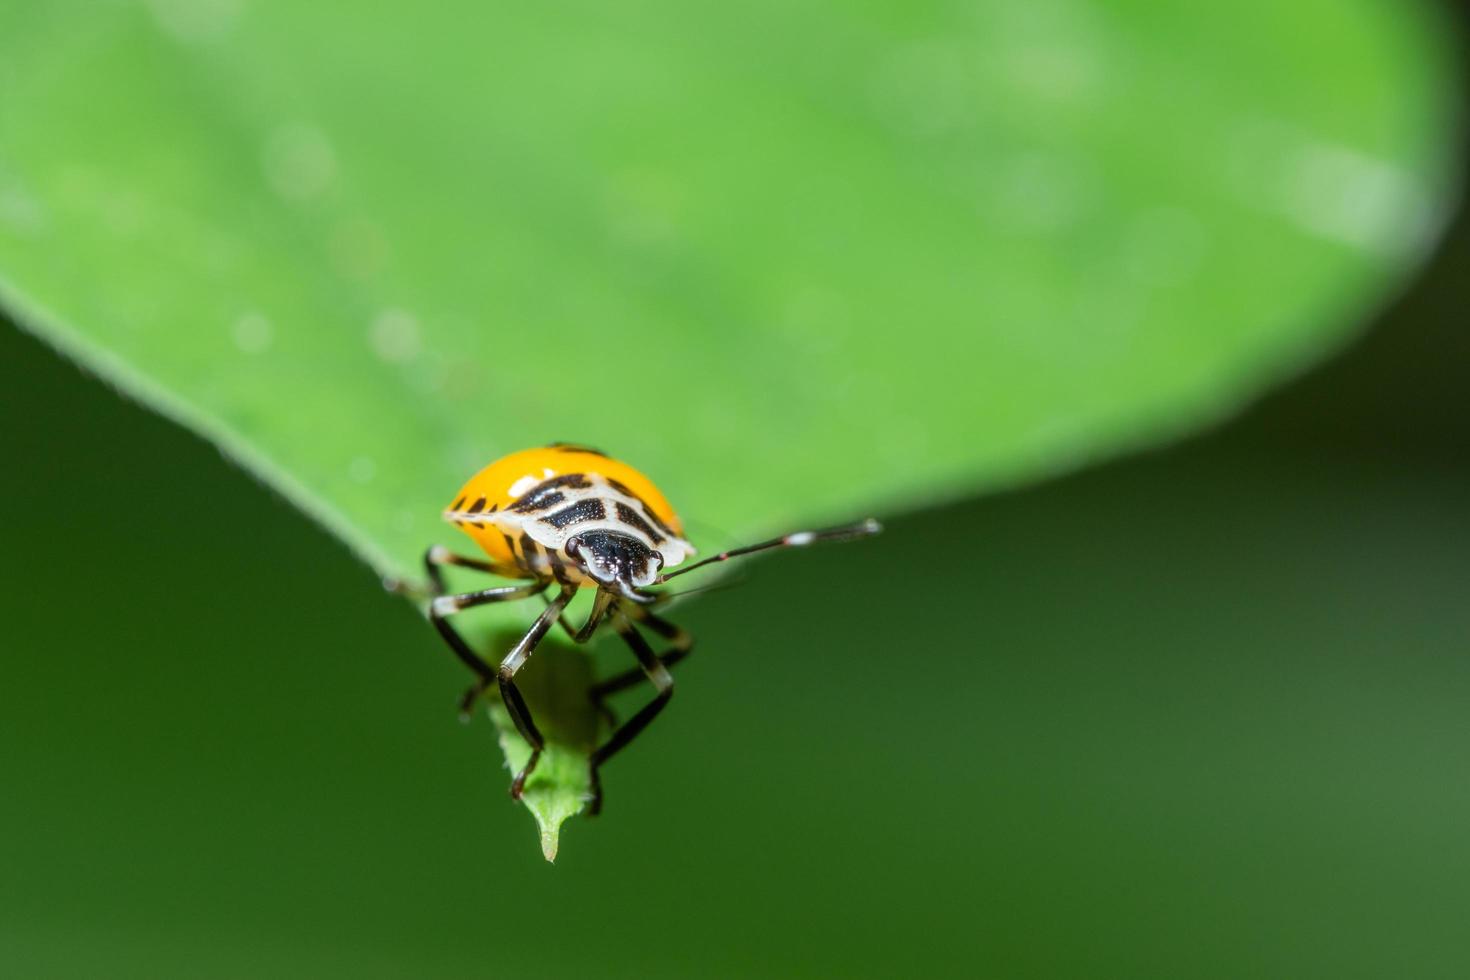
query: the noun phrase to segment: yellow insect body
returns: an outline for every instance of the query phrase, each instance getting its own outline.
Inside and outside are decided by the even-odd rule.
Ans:
[[[647,586],[661,570],[678,564],[695,552],[682,535],[682,524],[666,499],[646,476],[624,463],[583,447],[555,445],[516,452],[491,463],[468,481],[443,515],[469,535],[505,574],[551,579],[580,588],[621,582],[630,587]]]

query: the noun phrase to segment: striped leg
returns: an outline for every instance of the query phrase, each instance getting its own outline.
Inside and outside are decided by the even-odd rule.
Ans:
[[[514,680],[516,673],[522,668],[575,593],[575,587],[564,586],[556,598],[550,602],[529,630],[501,662],[497,675],[500,691],[507,710],[518,731],[532,749],[531,755],[525,766],[514,777],[509,792],[515,800],[521,797],[526,779],[535,768],[545,743]]]
[[[593,606],[583,627],[573,635],[573,641],[579,644],[586,643],[593,636],[597,628],[610,611],[617,606],[616,593],[604,588],[599,588],[596,594]]]
[[[473,703],[496,677],[496,671],[471,648],[459,633],[448,621],[448,617],[463,609],[490,603],[523,599],[544,591],[550,583],[546,581],[536,581],[520,585],[496,587],[468,593],[446,595],[441,566],[445,564],[455,564],[493,572],[495,566],[449,554],[445,549],[434,547],[425,554],[425,566],[434,594],[429,607],[429,619],[458,658],[480,679],[466,691],[460,702],[461,720],[467,720]]]
[[[530,577],[520,568],[513,566],[502,566],[488,561],[456,555],[442,546],[435,545],[429,548],[424,555],[423,564],[428,582],[427,596],[431,598],[445,594],[449,591],[443,577],[442,567],[448,565],[470,568],[499,577],[515,580],[524,580]],[[386,575],[382,582],[387,591],[413,599],[423,599],[426,593],[421,585]]]
[[[666,669],[688,656],[694,644],[694,637],[684,629],[648,611],[646,607],[625,603],[620,608],[644,626],[656,633],[670,643],[670,648],[658,656]],[[597,683],[590,689],[590,695],[600,715],[613,727],[617,726],[617,717],[605,701],[609,696],[635,685],[645,677],[644,671],[640,668],[620,673]]]
[[[480,559],[466,557],[453,553],[443,546],[435,545],[426,550],[423,561],[425,571],[430,583],[432,595],[436,597],[448,593],[442,570],[444,566],[455,566],[469,568],[502,578],[513,579],[524,579],[528,577],[522,569],[514,566],[504,566]]]
[[[654,686],[657,692],[654,699],[637,712],[630,720],[614,730],[607,743],[595,750],[590,759],[590,777],[592,797],[588,815],[598,815],[602,806],[602,794],[599,769],[601,765],[632,741],[667,704],[673,694],[673,678],[662,661],[625,615],[615,612],[612,621],[615,629],[629,646],[638,660],[642,672]]]

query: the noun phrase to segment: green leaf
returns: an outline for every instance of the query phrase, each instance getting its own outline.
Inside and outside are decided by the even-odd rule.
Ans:
[[[598,734],[599,721],[586,694],[593,680],[589,658],[579,651],[553,643],[537,653],[536,670],[524,669],[520,688],[548,743],[537,767],[525,783],[522,800],[537,822],[543,854],[548,861],[554,861],[559,848],[559,828],[566,819],[580,812],[590,793],[588,758]],[[499,741],[511,774],[520,770],[530,758],[530,747],[518,733],[498,698],[488,712],[499,733]],[[501,635],[495,648],[508,649],[519,637],[515,634]]]
[[[789,524],[910,508],[1058,471],[1218,419],[1272,382],[1338,345],[1423,255],[1442,219],[1455,136],[1450,59],[1431,8],[1380,0],[1088,6],[1076,2],[641,4],[371,6],[231,0],[12,0],[0,10],[0,292],[13,316],[131,394],[195,429],[322,522],[385,576],[410,576],[426,544],[452,540],[437,514],[467,475],[500,453],[559,438],[599,445],[645,468],[683,510],[704,546]],[[545,831],[579,794],[575,744],[531,785]],[[485,630],[524,626],[525,608],[484,610]],[[579,689],[573,725],[589,719]]]

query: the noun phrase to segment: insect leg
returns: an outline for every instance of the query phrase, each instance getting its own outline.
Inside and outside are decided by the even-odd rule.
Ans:
[[[512,780],[510,795],[517,800],[521,797],[526,779],[535,768],[544,745],[544,739],[535,724],[528,708],[514,681],[515,675],[529,659],[535,648],[560,616],[562,611],[576,592],[573,587],[564,587],[559,595],[551,601],[529,630],[501,662],[497,675],[500,691],[507,710],[518,731],[532,749],[530,759]]]
[[[496,675],[492,667],[476,653],[449,622],[448,617],[463,609],[494,602],[512,601],[532,596],[544,590],[549,583],[540,581],[522,585],[497,587],[469,593],[435,596],[429,604],[428,617],[452,651],[480,679],[461,697],[460,708],[461,715],[467,718],[469,707]]]
[[[565,615],[558,617],[558,624],[569,639],[578,644],[586,643],[590,638],[603,617],[608,604],[614,598],[613,594],[599,590],[588,618],[580,630],[573,627]],[[553,601],[547,598],[547,602]]]
[[[621,608],[640,623],[670,642],[670,648],[658,656],[667,669],[684,658],[692,651],[694,637],[684,629],[648,611],[645,607],[626,604]],[[606,702],[606,697],[635,685],[645,677],[644,672],[639,668],[620,673],[597,683],[590,689],[590,695],[599,713],[613,726],[617,725],[616,717]]]
[[[590,761],[590,776],[592,799],[589,808],[589,815],[599,814],[602,804],[602,794],[599,771],[601,765],[632,741],[667,704],[673,693],[673,679],[663,662],[629,620],[619,612],[613,615],[613,626],[632,650],[639,662],[642,672],[657,689],[654,699],[637,712],[631,719],[616,729],[605,744],[593,752]]]
[[[504,578],[515,579],[523,579],[527,577],[524,571],[514,566],[504,566],[491,562],[459,555],[442,546],[436,545],[430,547],[425,553],[423,561],[425,572],[429,580],[433,597],[443,595],[448,591],[443,578],[443,567],[450,565],[474,569],[489,574]]]
[[[576,643],[585,643],[590,639],[610,609],[614,606],[616,599],[615,593],[607,589],[599,588],[594,599],[594,604],[583,627],[572,637]]]
[[[458,658],[478,676],[478,682],[470,687],[461,698],[459,708],[462,720],[468,720],[471,706],[495,677],[494,669],[474,651],[446,618],[462,609],[493,602],[518,600],[543,592],[550,582],[538,581],[516,586],[497,587],[464,594],[446,595],[442,571],[442,565],[453,564],[474,568],[493,574],[500,574],[500,570],[493,564],[455,555],[440,546],[433,546],[425,553],[424,564],[432,589],[428,615],[431,622]]]

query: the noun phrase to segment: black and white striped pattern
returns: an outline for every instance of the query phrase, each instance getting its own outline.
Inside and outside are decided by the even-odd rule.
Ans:
[[[476,501],[466,508],[446,511],[445,518],[458,524],[493,528],[502,534],[521,568],[534,576],[554,578],[563,584],[592,585],[621,581],[625,586],[641,587],[650,584],[661,570],[675,566],[695,553],[693,547],[657,517],[651,508],[622,483],[591,473],[558,475],[534,485],[503,509],[484,510],[484,501]],[[581,546],[568,551],[567,543],[575,537]]]

